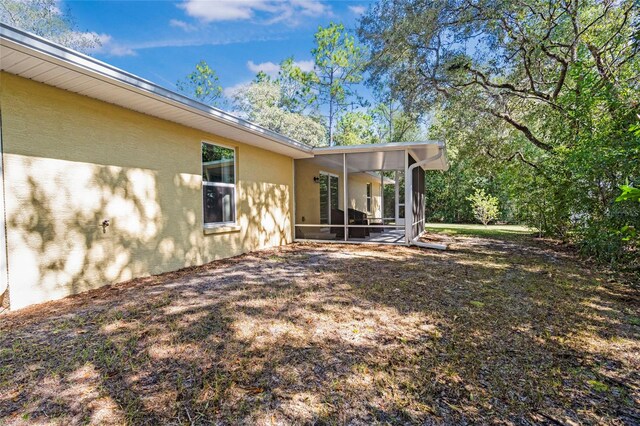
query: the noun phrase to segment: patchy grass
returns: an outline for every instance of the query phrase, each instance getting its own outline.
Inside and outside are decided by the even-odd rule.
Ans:
[[[516,424],[637,424],[640,420],[640,339],[638,291],[592,271],[568,254],[522,235],[517,239],[451,236],[450,251],[429,251],[406,247],[296,244],[159,276],[147,278],[0,316],[0,424],[282,424],[301,423],[356,424],[462,424],[485,423]]]
[[[443,233],[449,235],[462,235],[473,236],[494,237],[517,236],[525,236],[534,234],[536,231],[535,229],[520,225],[490,225],[486,226],[479,224],[451,224],[429,223],[424,227],[429,231],[435,233]]]

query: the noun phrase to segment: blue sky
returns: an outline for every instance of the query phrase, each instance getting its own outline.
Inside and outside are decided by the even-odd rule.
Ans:
[[[277,73],[276,64],[292,54],[303,68],[311,66],[311,50],[313,46],[313,36],[319,25],[326,25],[331,21],[343,23],[347,28],[355,29],[359,17],[369,5],[369,1],[286,0],[202,0],[150,1],[73,1],[65,0],[62,6],[68,8],[79,30],[95,32],[100,35],[102,46],[91,54],[97,58],[171,89],[175,89],[175,82],[192,71],[196,63],[203,59],[218,73],[222,86],[227,89],[251,80],[260,69],[268,73]]]

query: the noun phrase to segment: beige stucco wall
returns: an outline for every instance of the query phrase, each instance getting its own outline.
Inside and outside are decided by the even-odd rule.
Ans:
[[[289,243],[292,239],[291,228],[293,160],[287,157],[205,133],[4,73],[0,77],[4,161],[10,302],[13,309],[145,275],[159,273],[235,255],[255,249]],[[237,151],[237,218],[240,231],[214,234],[203,233],[200,162],[202,140],[234,146]],[[111,225],[104,234],[99,224],[104,219],[110,219]]]
[[[320,224],[320,191],[319,184],[313,181],[314,176],[319,176],[321,171],[337,175],[339,179],[339,208],[343,209],[344,202],[343,191],[343,171],[320,166],[313,159],[295,160],[295,177],[296,223],[303,224]],[[350,208],[366,212],[366,183],[372,183],[372,211],[368,216],[373,217],[381,217],[380,178],[362,173],[348,174],[348,204]]]
[[[370,175],[364,174],[350,175],[348,189],[349,207],[369,214],[369,217],[381,218],[380,179]],[[372,183],[372,194],[371,211],[367,212],[366,195],[366,183]]]

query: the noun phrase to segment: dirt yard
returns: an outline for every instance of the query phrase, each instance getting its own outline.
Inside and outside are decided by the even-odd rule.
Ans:
[[[635,287],[589,269],[565,251],[527,237],[481,238],[457,235],[449,237],[450,250],[443,252],[400,247],[296,244],[280,249],[260,252],[175,273],[143,279],[0,316],[0,424],[293,424],[308,423],[331,424],[640,424],[640,296]]]

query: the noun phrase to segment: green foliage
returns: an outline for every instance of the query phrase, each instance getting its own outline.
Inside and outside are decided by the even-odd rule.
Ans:
[[[282,87],[278,80],[274,81],[263,79],[240,88],[233,96],[233,104],[235,109],[239,111],[249,120],[268,129],[278,132],[295,140],[314,146],[324,145],[326,138],[325,129],[318,117],[290,111],[284,104],[289,99],[282,94]]]
[[[60,10],[60,1],[54,0],[1,0],[0,5],[0,22],[10,25],[35,34],[70,48],[86,52],[101,45],[99,37],[95,32],[81,32],[77,30],[68,10]]]
[[[314,61],[313,71],[303,71],[295,62],[292,56],[281,61],[277,77],[273,78],[260,71],[253,82],[263,85],[249,89],[252,94],[242,88],[234,98],[234,105],[253,118],[255,122],[274,130],[282,129],[284,121],[290,122],[286,135],[297,134],[297,140],[305,141],[315,146],[338,143],[347,144],[374,143],[377,139],[376,134],[381,125],[374,113],[357,112],[353,111],[354,107],[366,105],[358,94],[356,86],[363,81],[363,75],[366,58],[366,52],[341,24],[330,23],[327,27],[320,26],[314,37],[316,46],[311,51]],[[277,115],[270,118],[266,112],[265,105],[279,108],[289,114],[283,114],[270,110]],[[256,97],[260,99],[258,105],[251,105],[245,101]],[[311,126],[307,129],[301,128],[294,130],[296,120],[299,126]],[[279,94],[277,99],[273,98],[273,90],[277,90]],[[326,131],[320,132],[317,125],[325,126]],[[321,133],[329,140],[318,140]],[[321,117],[321,110],[326,113],[326,120]],[[272,95],[266,96],[266,91],[271,91]],[[404,127],[410,126],[403,122]]]
[[[233,149],[211,144],[203,143],[202,146],[202,158],[206,161],[214,161],[224,159],[233,159],[235,154]]]
[[[334,126],[343,112],[356,103],[362,103],[354,87],[363,80],[363,73],[366,60],[366,52],[362,46],[357,43],[355,38],[347,32],[342,24],[331,23],[326,27],[320,26],[315,35],[315,46],[312,52],[315,64],[314,73],[310,75],[309,85],[317,95],[316,99],[318,103],[326,106],[328,110],[327,125],[330,146],[334,144]]]
[[[640,233],[635,225],[626,224],[622,227],[619,232],[622,240],[630,245],[637,247],[640,245]],[[640,203],[640,189],[634,187],[630,185],[624,185],[620,186],[622,193],[614,200],[617,202],[622,202],[624,201]],[[636,211],[640,207],[636,203]]]
[[[422,136],[422,132],[419,123],[420,116],[415,113],[411,113],[404,110],[401,104],[392,100],[387,103],[380,103],[370,111],[375,124],[376,132],[380,141],[387,142],[407,142],[420,140]]]
[[[372,116],[361,111],[355,112],[347,112],[340,118],[337,124],[334,140],[337,145],[353,145],[377,143],[378,140],[374,132],[374,121]]]
[[[634,0],[563,2],[540,0],[493,2],[486,0],[382,0],[362,18],[359,33],[376,60],[369,63],[373,81],[388,81],[391,90],[409,110],[436,110],[430,136],[447,141],[453,167],[444,175],[429,174],[427,185],[427,211],[434,217],[456,216],[461,220],[468,218],[468,209],[460,205],[459,191],[476,183],[498,197],[509,221],[522,221],[541,230],[545,234],[575,242],[584,254],[600,261],[638,267],[638,244],[631,239],[619,238],[622,227],[640,223],[640,212],[636,203],[615,203],[620,182],[637,182],[640,177],[640,137],[636,115],[640,101],[640,68],[637,26],[639,11]],[[441,205],[431,205],[435,200],[445,200]]]
[[[635,201],[640,202],[640,189],[634,187],[629,185],[623,185],[619,188],[623,191],[615,200],[616,202],[625,201]]]
[[[277,81],[281,89],[281,107],[290,112],[297,113],[302,113],[310,107],[316,99],[316,95],[312,90],[311,83],[314,79],[314,75],[313,71],[308,72],[302,71],[300,67],[295,65],[294,58],[290,57],[281,62],[279,71]]]
[[[374,96],[377,102],[370,112],[374,120],[377,134],[380,141],[388,143],[395,142],[416,141],[422,138],[422,130],[420,127],[420,121],[424,111],[417,111],[410,105],[405,105],[399,101],[398,96],[389,86],[389,82],[385,80],[381,81],[370,80],[366,83],[372,88]]]
[[[184,80],[179,80],[176,84],[178,91],[183,94],[206,104],[213,106],[221,106],[222,88],[219,83],[219,79],[215,71],[208,65],[206,61],[202,60],[195,65],[195,70],[186,76]]]
[[[235,109],[240,112],[250,121],[294,139],[312,146],[326,145],[326,129],[315,104],[316,95],[312,88],[312,82],[315,77],[313,71],[306,72],[296,65],[293,57],[288,57],[281,62],[277,77],[273,78],[263,72],[259,72],[253,82],[237,90],[232,96],[232,103]]]
[[[498,202],[497,198],[489,194],[485,193],[484,189],[476,189],[474,193],[466,198],[466,200],[470,201],[475,218],[484,225],[486,226],[497,218],[499,213]]]

